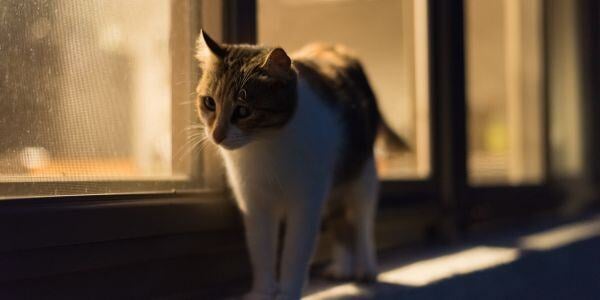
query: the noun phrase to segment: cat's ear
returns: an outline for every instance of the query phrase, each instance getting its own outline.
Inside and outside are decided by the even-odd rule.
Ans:
[[[201,62],[203,62],[212,57],[221,58],[219,59],[225,58],[226,52],[222,46],[215,41],[202,29],[196,43],[196,53],[195,57]]]
[[[270,75],[278,77],[288,77],[290,73],[291,69],[291,59],[282,48],[275,48],[268,54],[262,66],[263,69]]]

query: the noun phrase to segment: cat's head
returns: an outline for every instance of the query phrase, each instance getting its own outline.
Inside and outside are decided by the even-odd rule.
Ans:
[[[246,45],[229,45],[219,44],[209,37],[205,32],[201,32],[197,42],[197,50],[196,57],[200,63],[201,75],[197,88],[196,108],[208,139],[222,148],[230,150],[239,148],[259,138],[264,134],[283,127],[292,117],[296,104],[296,74],[291,65],[291,60],[282,48],[270,48]]]

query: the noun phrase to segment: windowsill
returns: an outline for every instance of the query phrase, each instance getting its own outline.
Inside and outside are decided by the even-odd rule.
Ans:
[[[158,181],[167,182],[176,182],[174,183],[183,182],[189,180],[187,176],[183,175],[174,175],[170,176],[166,175],[162,176],[124,176],[94,175],[76,176],[72,175],[68,176],[42,176],[20,175],[14,176],[4,176],[0,178],[0,184],[5,183],[39,183],[62,182],[124,182],[154,182]]]
[[[42,197],[0,201],[0,234],[3,238],[0,248],[0,252],[20,251],[21,250],[124,239],[230,228],[237,221],[237,212],[232,201],[228,201],[225,193],[181,193],[170,193],[95,195],[51,197]]]
[[[210,190],[201,188],[202,184],[201,180],[197,180],[193,181],[189,178],[184,176],[169,177],[162,178],[142,178],[93,177],[75,178],[63,178],[51,177],[47,178],[9,179],[4,179],[0,180],[0,190],[2,190],[2,195],[0,195],[0,202],[9,200],[40,199],[46,199],[88,197],[96,199],[112,198],[117,197],[142,197],[145,195],[169,195],[182,193],[189,194],[195,193],[201,195],[206,194],[210,194]]]

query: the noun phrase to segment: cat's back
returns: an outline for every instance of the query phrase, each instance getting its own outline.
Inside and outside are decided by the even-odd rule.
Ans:
[[[380,119],[376,99],[359,59],[348,49],[341,45],[331,45],[318,43],[308,45],[297,52],[292,56],[295,67],[300,77],[307,81],[321,96],[324,102],[339,113],[344,127],[344,145],[337,170],[336,181],[341,182],[353,179],[360,173],[365,162],[373,156],[373,147]]]
[[[358,57],[354,54],[347,47],[338,44],[334,45],[319,43],[313,43],[304,47],[292,55],[294,65],[301,77],[309,81],[321,94],[326,96],[327,100],[336,105],[361,105],[364,109],[371,102],[376,100],[372,91],[366,75]]]

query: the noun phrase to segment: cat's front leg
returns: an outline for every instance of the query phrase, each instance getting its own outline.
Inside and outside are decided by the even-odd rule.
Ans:
[[[313,254],[320,224],[321,207],[319,199],[311,203],[296,205],[290,209],[286,218],[286,230],[281,265],[280,290],[276,298],[279,300],[293,300],[300,299],[307,276],[310,260]]]
[[[243,216],[245,225],[246,237],[253,273],[253,281],[252,290],[243,298],[250,300],[270,300],[274,298],[278,289],[276,277],[277,240],[279,225],[279,218],[276,212],[272,208],[255,203],[247,203],[247,207]]]

